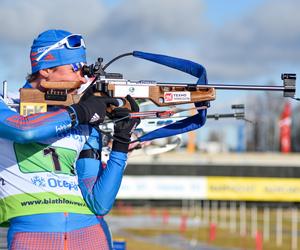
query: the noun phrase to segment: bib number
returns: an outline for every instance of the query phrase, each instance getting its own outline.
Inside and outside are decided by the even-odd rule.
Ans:
[[[74,175],[74,165],[76,157],[76,151],[74,150],[37,143],[23,144],[14,143],[14,148],[18,165],[21,172],[26,173],[49,172],[53,172],[57,173],[70,175]]]

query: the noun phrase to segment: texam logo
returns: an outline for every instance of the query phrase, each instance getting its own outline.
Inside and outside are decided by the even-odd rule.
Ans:
[[[165,102],[169,102],[173,101],[173,94],[169,92],[167,93],[165,93],[164,96]]]
[[[169,102],[182,102],[191,101],[191,93],[187,91],[182,91],[178,92],[165,92],[164,95],[164,99],[166,103]]]

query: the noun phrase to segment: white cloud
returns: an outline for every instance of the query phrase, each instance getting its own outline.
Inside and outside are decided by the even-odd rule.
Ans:
[[[83,1],[79,0],[54,0],[50,1],[40,0],[12,1],[6,0],[2,0],[0,4],[0,22],[5,25],[0,25],[1,43],[5,42],[14,43],[18,45],[31,40],[40,33],[45,30],[51,28],[74,30],[79,33],[89,34],[93,32],[105,18],[105,10],[100,1],[94,0]],[[88,12],[84,11],[88,8]]]
[[[40,0],[13,1],[5,0],[0,1],[0,21],[2,24],[0,27],[0,34],[1,38],[0,43],[0,65],[3,65],[0,75],[0,80],[5,79],[9,82],[13,82],[17,83],[21,86],[27,73],[30,72],[29,57],[30,47],[34,38],[43,31],[51,28],[64,29],[84,34],[86,36],[93,33],[96,28],[106,19],[105,15],[106,11],[101,1],[95,0],[82,1],[78,0],[54,0],[50,1]]]
[[[121,0],[116,4],[107,6],[104,1],[96,0],[54,0],[50,1],[40,0],[13,1],[3,0],[0,3],[0,32],[1,38],[0,65],[5,65],[6,72],[0,72],[0,78],[9,78],[18,81],[23,81],[25,73],[29,71],[29,63],[28,54],[33,38],[42,31],[49,28],[60,28],[83,34],[86,40],[90,62],[94,61],[98,56],[103,56],[106,61],[119,54],[135,50],[139,50],[165,54],[181,57],[197,61],[204,64],[207,68],[210,79],[225,81],[246,81],[265,76],[274,77],[283,68],[288,69],[290,65],[294,67],[299,67],[300,47],[300,17],[297,12],[300,8],[300,2],[295,0],[288,0],[284,2],[277,0],[265,0],[255,8],[251,8],[245,15],[230,19],[220,27],[213,26],[205,16],[205,0],[188,0],[182,1],[162,0]],[[124,59],[111,68],[120,71],[134,79],[142,77],[150,79],[168,77],[174,74],[176,79],[181,79],[172,71],[160,71],[160,67],[135,59]]]
[[[225,25],[219,30],[215,30],[209,37],[209,42],[206,47],[205,54],[205,58],[208,64],[211,68],[210,72],[217,78],[226,80],[231,79],[251,79],[255,76],[261,76],[264,74],[272,75],[272,71],[277,71],[285,65],[295,64],[299,65],[300,51],[300,17],[297,13],[300,6],[300,2],[294,1],[274,1],[267,1],[246,15]]]

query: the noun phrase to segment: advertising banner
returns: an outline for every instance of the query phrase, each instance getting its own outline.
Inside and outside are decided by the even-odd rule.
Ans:
[[[268,178],[246,177],[207,177],[207,199],[214,200],[233,200],[256,201],[300,201],[300,179],[292,178]]]
[[[197,177],[157,176],[124,176],[117,198],[122,199],[161,199],[172,200],[190,199],[201,200],[206,198],[206,182],[205,177]]]
[[[300,202],[300,179],[294,178],[271,178],[249,177],[210,177],[172,176],[124,176],[120,190],[117,197],[119,199],[141,199],[174,200],[190,199],[191,200],[224,200],[257,201],[288,202]]]

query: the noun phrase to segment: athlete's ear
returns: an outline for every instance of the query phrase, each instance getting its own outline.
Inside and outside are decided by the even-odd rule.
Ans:
[[[42,77],[43,78],[47,79],[48,78],[50,73],[51,73],[52,69],[43,69],[39,70],[39,73]]]

